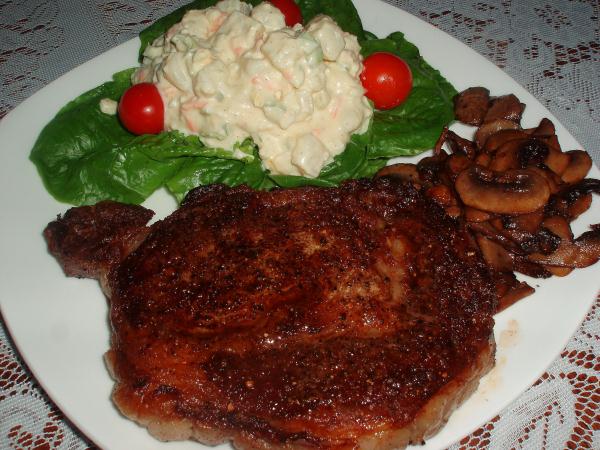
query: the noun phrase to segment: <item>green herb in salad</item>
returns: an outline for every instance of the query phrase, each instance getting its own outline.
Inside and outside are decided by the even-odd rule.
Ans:
[[[351,0],[297,0],[306,22],[318,14],[328,14],[345,30],[358,36],[365,57],[379,50],[396,54],[408,63],[413,73],[413,90],[405,102],[393,110],[375,112],[369,129],[365,134],[352,137],[345,150],[323,169],[317,178],[273,175],[262,169],[256,146],[248,139],[237,148],[248,155],[242,159],[234,159],[228,151],[206,147],[197,136],[185,136],[178,132],[166,132],[156,135],[134,136],[123,128],[117,117],[101,113],[98,102],[104,98],[118,100],[131,83],[132,68],[115,74],[112,80],[83,94],[63,107],[41,132],[30,155],[47,189],[57,200],[76,205],[91,204],[107,199],[130,203],[141,203],[158,188],[165,187],[180,201],[189,190],[201,184],[224,183],[232,186],[246,184],[259,189],[269,189],[276,186],[291,187],[303,185],[334,186],[347,179],[371,176],[392,157],[417,154],[433,146],[443,127],[454,119],[452,99],[457,90],[420,56],[418,49],[397,32],[382,40],[365,30]],[[147,45],[178,21],[188,9],[210,7],[218,0],[197,0],[154,23],[140,34],[141,45],[140,54]],[[256,5],[261,1],[251,0],[251,4]]]

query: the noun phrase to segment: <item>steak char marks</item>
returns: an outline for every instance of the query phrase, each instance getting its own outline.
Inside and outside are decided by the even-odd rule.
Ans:
[[[458,405],[477,387],[480,377],[493,366],[494,348],[492,329],[496,300],[493,280],[469,234],[414,187],[386,177],[373,180],[350,181],[337,188],[303,188],[265,192],[216,185],[194,189],[174,214],[148,227],[129,221],[123,230],[107,211],[131,208],[131,214],[145,220],[150,214],[142,208],[107,202],[91,207],[77,207],[47,226],[45,234],[50,249],[68,274],[99,277],[110,302],[111,348],[105,357],[116,383],[112,398],[123,414],[145,426],[159,439],[195,439],[209,444],[230,440],[240,448],[396,448],[422,441],[436,432]],[[82,215],[87,218],[86,242],[77,239]],[[123,251],[109,252],[113,246],[130,249],[126,257],[100,258],[98,254],[122,255]],[[89,217],[95,217],[99,232],[95,243]],[[112,227],[115,236],[104,235]],[[124,235],[128,244],[118,241]]]

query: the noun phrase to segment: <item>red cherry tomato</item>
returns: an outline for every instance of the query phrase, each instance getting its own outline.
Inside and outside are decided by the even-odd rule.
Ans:
[[[360,77],[362,84],[366,91],[365,95],[373,101],[376,109],[383,110],[394,108],[403,102],[408,96],[412,88],[413,81],[411,70],[406,62],[394,54],[385,52],[376,52],[365,58],[363,71]]]
[[[285,18],[285,22],[288,27],[293,27],[295,24],[302,23],[303,19],[300,8],[298,6],[293,0],[269,0],[271,4],[277,8],[281,11]]]
[[[155,85],[151,83],[140,83],[134,85],[125,91],[120,100],[118,107],[118,113],[120,121],[127,130],[136,135],[149,134],[158,134],[163,130],[164,124],[164,105],[159,92]]]

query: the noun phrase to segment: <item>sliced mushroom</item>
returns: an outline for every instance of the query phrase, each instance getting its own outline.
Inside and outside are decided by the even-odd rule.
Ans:
[[[505,130],[512,130],[521,129],[518,123],[505,119],[499,119],[492,122],[485,123],[479,128],[475,134],[475,141],[478,148],[482,149],[485,145],[488,138],[494,134],[500,131]]]
[[[569,165],[570,160],[569,156],[561,151],[560,147],[550,144],[548,140],[545,141],[548,146],[549,152],[547,157],[545,161],[546,166],[558,175],[562,175]]]
[[[525,107],[513,93],[495,98],[492,101],[484,119],[484,123],[491,122],[500,119],[504,119],[519,123]]]
[[[515,271],[534,278],[548,278],[552,276],[552,273],[548,270],[546,265],[536,263],[529,260],[523,256],[515,256],[514,261],[514,271]]]
[[[481,125],[490,105],[489,89],[481,87],[473,87],[467,89],[456,96],[454,100],[454,110],[456,118],[461,122],[471,125],[477,126]]]
[[[473,142],[467,139],[461,137],[449,129],[446,134],[446,138],[445,142],[448,144],[450,151],[454,154],[465,154],[468,158],[472,159],[476,156],[477,150]]]
[[[476,234],[476,240],[478,245],[484,258],[488,265],[497,270],[504,272],[508,272],[513,270],[513,259],[508,251],[502,246],[496,242],[480,234]]]
[[[568,222],[564,217],[558,216],[551,216],[544,219],[541,226],[551,231],[552,233],[561,238],[561,240],[572,241],[574,237],[572,231]]]
[[[518,163],[521,168],[532,166],[543,168],[546,168],[546,161],[550,153],[550,149],[542,139],[530,138],[520,142],[521,144],[518,153]]]
[[[515,254],[521,254],[522,250],[518,244],[510,239],[509,237],[500,232],[488,222],[468,222],[467,224],[470,230],[483,236],[499,244],[508,251]]]
[[[442,183],[451,185],[452,181],[445,172],[446,162],[448,155],[444,152],[439,154],[421,159],[417,164],[417,168],[420,178],[424,183],[437,184]]]
[[[555,276],[562,277],[566,276],[571,273],[574,269],[572,268],[564,267],[560,267],[545,265],[546,269]]]
[[[517,129],[507,129],[496,132],[492,135],[488,137],[482,150],[486,153],[492,153],[502,145],[512,140],[517,139],[523,139],[528,138],[531,136],[523,130]]]
[[[551,194],[554,194],[560,191],[560,190],[564,184],[559,176],[552,171],[548,169],[538,168],[540,167],[533,167],[531,166],[527,169],[532,171],[545,178],[549,186]]]
[[[533,212],[542,207],[547,201],[550,195],[550,189],[545,178],[530,170],[526,169],[510,170],[504,173],[496,173],[478,166],[474,166],[460,173],[456,180],[455,187],[462,201],[467,205],[480,210],[501,214],[520,214]]]
[[[569,205],[567,209],[568,216],[570,220],[574,220],[589,209],[592,203],[592,194],[587,194],[580,197]]]
[[[508,141],[499,147],[493,155],[489,164],[487,167],[491,170],[498,171],[505,171],[511,169],[524,168],[527,166],[522,164],[520,155],[523,148],[528,149],[526,145],[529,141],[528,137],[527,139],[516,139]]]
[[[498,306],[497,313],[507,308],[515,303],[520,300],[534,293],[534,289],[525,282],[520,282],[519,284],[511,289],[505,294],[500,297],[498,302]]]
[[[446,161],[446,166],[452,175],[455,177],[474,163],[470,160],[467,156],[463,154],[454,154],[450,155]]]
[[[592,166],[592,160],[588,153],[582,150],[573,150],[565,153],[568,156],[569,160],[567,167],[561,175],[562,180],[566,183],[570,184],[574,184],[579,182],[585,178]]]
[[[429,188],[425,193],[426,195],[437,203],[442,206],[450,206],[458,204],[451,190],[448,186],[442,184],[438,184]]]
[[[433,148],[433,154],[434,156],[438,156],[447,153],[443,150],[443,146],[446,140],[447,135],[449,131],[448,127],[443,127],[442,131]]]
[[[560,194],[561,197],[568,199],[578,198],[582,195],[593,193],[600,194],[600,179],[585,179],[574,185],[566,187]]]
[[[551,197],[550,201],[546,207],[546,209],[549,215],[553,214],[562,216],[572,220],[584,212],[590,207],[592,200],[592,193],[600,194],[600,180],[592,179],[585,179],[574,185],[565,185],[561,190]]]
[[[384,167],[378,171],[375,175],[376,178],[386,176],[402,179],[400,180],[418,183],[420,180],[419,174],[417,170],[417,166],[413,164],[399,163]]]
[[[534,136],[551,136],[556,134],[554,124],[548,118],[543,118],[539,123],[538,127],[526,130],[525,131],[530,134]]]
[[[492,158],[491,154],[485,153],[482,152],[477,155],[474,160],[475,164],[479,165],[483,167],[488,167],[492,160]]]
[[[536,263],[541,264],[560,267],[581,268],[587,267],[597,262],[600,258],[600,230],[592,230],[584,233],[574,241],[570,242],[563,240],[556,251],[548,255],[538,253],[527,256],[529,260]]]
[[[544,215],[542,209],[535,211],[531,213],[513,216],[503,216],[503,227],[507,229],[519,229],[527,232],[532,234],[536,233],[539,229],[544,219]]]
[[[466,206],[465,206],[464,210],[465,218],[468,222],[475,222],[479,223],[487,221],[491,218],[491,214],[487,212]]]
[[[513,226],[506,226],[506,227],[498,229],[498,233],[515,243],[520,249],[519,254],[530,254],[536,252],[540,252],[545,254],[549,254],[557,249],[561,242],[561,238],[553,233],[548,229],[541,227],[532,232]],[[515,225],[507,220],[503,220],[508,225]]]
[[[515,271],[537,278],[568,275],[574,268],[594,264],[600,257],[600,225],[574,240],[569,222],[590,207],[593,193],[600,193],[600,181],[584,179],[593,164],[588,154],[582,151],[562,152],[553,122],[543,118],[537,127],[523,130],[519,124],[524,107],[513,94],[491,99],[485,88],[471,88],[455,97],[455,116],[462,122],[479,126],[472,143],[445,128],[435,146],[433,157],[425,158],[418,163],[416,171],[428,195],[443,207],[448,215],[464,219],[494,277],[500,311],[534,291],[529,285],[517,281]]]

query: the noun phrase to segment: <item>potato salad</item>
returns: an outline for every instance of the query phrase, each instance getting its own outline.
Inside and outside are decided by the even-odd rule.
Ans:
[[[322,168],[343,152],[352,134],[361,134],[367,130],[373,112],[359,77],[363,67],[357,37],[343,31],[329,16],[317,16],[304,26],[286,27],[283,14],[267,1],[254,7],[238,0],[223,0],[212,7],[202,10],[191,10],[177,23],[145,49],[142,66],[133,74],[133,83],[151,82],[156,85],[164,103],[164,129],[197,135],[206,146],[228,150],[237,158],[245,156],[236,146],[249,137],[257,144],[264,168],[275,174],[317,177]]]

